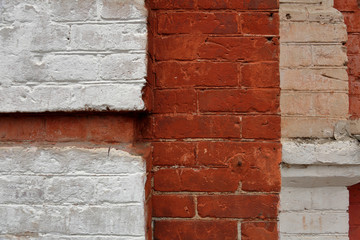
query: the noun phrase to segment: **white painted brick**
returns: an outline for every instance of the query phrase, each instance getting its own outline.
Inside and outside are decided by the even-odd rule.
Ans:
[[[106,56],[102,59],[101,66],[101,78],[106,79],[140,79],[146,77],[146,66],[145,62],[146,56],[143,54],[114,54]]]
[[[280,58],[280,67],[296,67],[303,66],[301,67],[310,66],[312,63],[312,53],[311,46],[307,45],[281,45]]]
[[[139,203],[143,202],[145,197],[144,194],[144,189],[145,174],[136,174],[128,176],[118,177],[96,178],[96,186],[95,201],[99,203],[104,202],[112,203],[129,202],[139,202]]]
[[[39,112],[46,111],[50,109],[53,111],[88,110],[96,110],[100,111],[111,110],[117,111],[124,110],[144,110],[144,104],[142,100],[142,88],[144,84],[134,83],[136,84],[115,84],[88,85],[54,86],[20,87],[16,86],[10,87],[0,87],[0,100],[2,103],[0,106],[0,112],[11,112],[15,111],[26,112]],[[17,100],[15,105],[13,100]]]
[[[22,0],[2,0],[0,6],[0,12],[2,12],[0,20],[7,22],[19,21],[20,22],[30,22],[34,20],[39,18],[39,16],[47,16],[48,8],[47,1],[29,0],[24,1]]]
[[[309,164],[324,165],[328,164],[335,165],[360,165],[360,151],[359,142],[354,139],[349,140],[339,141],[332,140],[326,141],[290,141],[282,140],[282,158],[283,162],[290,164]]]
[[[340,117],[348,115],[349,104],[348,93],[333,93],[311,92],[288,92],[282,91],[280,103],[282,107],[282,111],[283,115],[295,115],[318,116],[323,116]]]
[[[331,7],[327,7],[311,6],[307,6],[307,10],[309,15],[308,18],[309,21],[316,21],[328,26],[335,23],[341,23],[345,26],[344,22],[344,18],[341,12],[334,8],[333,9],[331,4]]]
[[[307,188],[300,188],[283,187],[280,194],[280,208],[282,212],[289,211],[319,210],[340,210],[347,211],[349,203],[349,197],[348,191],[346,187],[329,187]]]
[[[144,193],[145,179],[145,171],[144,160],[139,156],[135,156],[120,150],[104,148],[93,149],[70,147],[59,148],[55,147],[42,148],[32,147],[0,147],[0,239],[9,239],[28,232],[35,239],[140,239],[144,240],[145,230]]]
[[[142,205],[104,206],[53,206],[49,205],[39,206],[15,205],[10,205],[6,206],[0,206],[0,231],[2,234],[7,233],[12,234],[30,232],[38,233],[39,232],[46,233],[75,234],[89,234],[142,236],[144,235],[145,225],[144,214]]]
[[[66,25],[53,23],[44,22],[40,22],[31,25],[29,30],[24,26],[19,27],[23,30],[24,27],[27,32],[27,35],[30,31],[32,37],[28,41],[31,39],[30,49],[33,51],[43,51],[41,52],[50,51],[63,51],[67,50],[70,40],[70,26]],[[17,38],[25,36],[16,36]]]
[[[346,119],[342,117],[340,118],[319,117],[319,116],[315,117],[301,116],[284,116],[283,114],[281,121],[282,137],[285,138],[332,138],[334,135],[334,127],[336,123],[340,121]]]
[[[79,25],[73,25],[71,29],[71,48],[77,50],[77,49],[84,50],[127,50],[132,49],[139,50],[146,49],[147,39],[147,27],[145,23],[140,24],[122,24],[100,25],[89,24]]]
[[[68,230],[72,234],[107,234],[130,235],[143,235],[145,228],[144,207],[141,205],[127,205],[123,206],[99,207],[88,206],[80,207],[72,207],[70,210]]]
[[[279,12],[281,23],[287,22],[290,21],[304,21],[307,19],[308,15],[306,8],[306,5],[301,6],[301,5],[296,6],[296,8],[293,6],[295,5],[283,3],[280,8]]]
[[[49,55],[44,58],[40,60],[41,64],[45,64],[47,67],[46,71],[50,81],[72,80],[78,81],[91,80],[95,81],[98,76],[99,66],[97,57],[92,55]]]
[[[309,187],[344,186],[350,186],[360,182],[360,165],[340,166],[335,166],[307,165],[309,166],[301,165],[300,166],[294,165],[290,165],[288,166],[283,166],[281,170],[282,182],[282,186],[287,187]]]
[[[280,41],[284,43],[287,42],[344,42],[347,40],[347,36],[346,25],[341,23],[337,24],[325,24],[314,22],[282,22],[280,29],[281,29],[280,34],[282,37]]]
[[[3,240],[39,240],[37,239],[46,240],[53,240],[57,239],[66,240],[78,240],[76,239],[85,240],[144,240],[145,238],[144,236],[134,237],[126,236],[106,235],[80,235],[70,236],[68,235],[56,234],[29,233],[21,238],[19,235],[1,235],[0,233],[0,239]]]
[[[312,45],[313,57],[313,64],[317,66],[344,66],[347,61],[347,56],[346,49],[344,46],[340,45],[314,45],[313,47]]]
[[[346,234],[349,228],[348,221],[348,214],[345,212],[322,212],[283,212],[279,214],[280,228],[280,233],[299,233],[304,234],[308,233],[315,234],[321,233],[328,234]]]
[[[46,177],[40,176],[0,176],[0,204],[39,204],[44,202],[45,194],[45,181]]]
[[[339,234],[333,235],[317,235],[311,234],[307,236],[302,235],[298,234],[289,235],[285,234],[280,234],[280,240],[349,240],[349,238],[346,234],[338,235]]]
[[[46,180],[45,185],[45,199],[47,203],[64,204],[72,203],[79,204],[92,204],[95,202],[94,199],[96,185],[94,177],[69,177],[65,176],[63,177],[53,177]]]
[[[291,90],[314,91],[316,90],[321,91],[327,91],[331,90],[348,91],[348,75],[345,69],[333,69],[285,69],[281,70],[281,90]]]
[[[50,7],[53,18],[56,21],[77,21],[92,20],[96,18],[97,11],[97,7],[96,0],[54,0],[50,2]]]
[[[24,174],[29,172],[36,174],[58,174],[81,175],[104,174],[126,174],[143,173],[145,168],[145,164],[143,160],[140,156],[135,156],[120,150],[104,148],[98,148],[92,149],[71,147],[57,148],[17,147],[0,147],[0,174],[5,174],[9,173],[16,174]]]
[[[145,20],[147,16],[147,12],[145,7],[144,0],[120,0],[122,1],[116,0],[102,0],[102,4],[101,17],[105,19],[141,19]]]
[[[63,0],[47,1],[29,0],[25,1],[15,0],[2,0],[1,4],[0,47],[0,99],[4,100],[0,112],[25,112],[97,110],[130,111],[143,110],[142,89],[145,83],[146,69],[146,46],[147,42],[146,13],[144,1],[103,2],[94,0]],[[121,23],[102,19],[100,15],[102,13],[111,18],[121,20]],[[130,84],[121,84],[122,80],[135,80]],[[110,17],[111,14],[121,14],[121,16]],[[135,53],[134,55],[121,53]]]

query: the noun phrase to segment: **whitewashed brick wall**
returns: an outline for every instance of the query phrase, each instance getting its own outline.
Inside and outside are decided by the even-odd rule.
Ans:
[[[141,156],[135,156],[120,150],[104,148],[91,149],[71,147],[58,148],[54,147],[0,147],[0,239],[43,239],[107,239],[136,240],[145,239],[144,187],[145,181],[145,164]]]
[[[281,240],[347,240],[349,227],[347,210],[349,203],[347,186],[360,182],[360,147],[358,141],[349,136],[351,125],[347,123],[349,104],[348,93],[347,56],[344,44],[347,40],[347,33],[342,14],[333,7],[333,0],[280,0],[280,35],[281,43],[280,52],[281,96],[282,128],[282,188],[280,196],[280,203],[279,224]]]
[[[280,208],[281,214],[279,215],[280,225],[280,240],[304,240],[308,239],[327,240],[344,240],[348,239],[348,231],[349,227],[348,222],[348,209],[349,195],[346,187],[331,187],[309,188],[300,188],[284,187],[281,192],[281,204]]]
[[[145,83],[147,32],[146,22],[147,12],[144,5],[144,0],[0,0],[0,112],[33,112],[54,111],[93,110],[140,110],[144,108],[141,91]]]
[[[280,0],[280,64],[281,88],[282,136],[286,138],[306,137],[325,138],[333,137],[336,123],[347,119],[349,106],[348,89],[348,76],[346,70],[347,54],[344,44],[347,40],[347,31],[342,14],[332,7],[334,2],[330,0]]]

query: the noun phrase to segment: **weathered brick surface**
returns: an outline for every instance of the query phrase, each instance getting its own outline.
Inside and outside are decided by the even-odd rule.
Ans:
[[[349,60],[348,64],[349,82],[349,89],[350,87],[349,96],[349,101],[350,103],[349,112],[352,118],[359,118],[360,114],[359,105],[360,93],[360,89],[357,87],[359,83],[360,70],[360,53],[359,49],[360,37],[360,23],[359,25],[360,17],[360,11],[359,2],[355,0],[351,0],[343,1],[336,0],[334,3],[336,8],[342,12],[344,16],[347,27],[348,37],[347,48],[347,52]]]
[[[206,0],[190,0],[180,1],[148,0],[149,14],[149,62],[151,77],[148,82],[154,98],[147,98],[152,113],[144,130],[144,137],[153,141],[152,160],[152,178],[154,239],[240,239],[241,236],[250,239],[258,232],[262,232],[260,236],[267,240],[277,236],[277,231],[273,228],[277,213],[278,193],[280,189],[280,180],[279,164],[281,159],[279,101],[279,27],[278,0],[259,1],[241,0],[210,1]],[[242,234],[242,222],[256,222],[253,230],[245,224]]]
[[[74,235],[84,238],[90,238],[94,235],[100,235],[112,237],[145,237],[144,201],[144,187],[145,165],[141,156],[136,156],[120,150],[104,148],[54,147],[0,147],[1,156],[0,185],[0,230],[2,239],[11,239],[30,232],[35,238],[47,239],[47,234],[60,234],[65,239]]]
[[[356,184],[348,188],[349,190],[349,197],[350,201],[349,212],[349,223],[350,227],[349,234],[350,240],[354,240],[360,237],[360,216],[359,212],[360,204],[360,184]]]
[[[302,1],[282,0],[280,6],[280,25],[281,47],[280,55],[281,93],[280,107],[282,114],[282,137],[288,138],[305,137],[327,138],[333,136],[335,124],[340,121],[347,119],[349,106],[348,85],[348,77],[346,73],[346,67],[348,59],[344,45],[347,40],[347,31],[342,14],[333,7],[332,1]],[[352,64],[356,66],[356,61]]]
[[[0,9],[2,13],[0,24],[0,74],[2,81],[0,88],[0,97],[1,101],[0,112],[33,112],[60,111],[99,110],[140,110],[144,109],[141,90],[145,83],[146,69],[146,55],[147,35],[146,20],[147,12],[145,8],[144,0],[128,1],[121,2],[112,0],[90,0],[74,1],[70,0],[50,1],[13,1],[7,0],[1,2]]]

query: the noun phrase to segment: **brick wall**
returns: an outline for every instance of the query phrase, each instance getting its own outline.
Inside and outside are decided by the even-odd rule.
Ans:
[[[347,27],[348,37],[347,48],[348,60],[349,88],[349,94],[350,106],[349,111],[352,118],[359,118],[360,114],[360,50],[360,5],[359,1],[355,0],[345,0],[347,1],[334,0],[335,7],[343,13]]]
[[[282,184],[279,220],[280,224],[280,238],[285,240],[298,239],[348,239],[348,192],[346,186],[352,185],[360,180],[358,172],[360,164],[358,155],[359,145],[357,139],[351,139],[348,120],[349,114],[349,77],[347,73],[347,63],[352,59],[347,56],[345,43],[349,39],[343,14],[334,7],[333,1],[311,0],[307,1],[297,0],[280,0],[280,28],[281,50],[280,63],[281,85],[282,145]],[[347,6],[349,1],[342,1]]]
[[[146,26],[147,12],[144,6],[144,0],[125,1],[121,3],[116,0],[96,0],[74,1],[70,0],[48,1],[38,1],[2,0],[0,6],[0,73],[1,77],[0,92],[0,112],[27,112],[95,110],[99,111],[110,110],[140,110],[144,108],[141,90],[145,83],[146,69],[146,52],[147,30]]]
[[[280,187],[280,173],[279,169],[280,157],[279,74],[278,70],[279,52],[278,31],[279,27],[278,4],[277,0],[257,1],[207,1],[149,0],[149,61],[147,102],[152,112],[143,136],[152,142],[152,177],[147,186],[152,189],[152,211],[154,230],[154,239],[278,239],[276,222],[277,216],[278,194]]]
[[[351,0],[343,1],[335,0],[335,7],[343,13],[347,27],[348,37],[347,48],[347,52],[349,60],[348,63],[349,85],[349,100],[350,104],[349,111],[352,119],[358,119],[360,115],[360,90],[359,86],[360,80],[360,13],[360,2],[356,0]],[[360,239],[360,234],[359,227],[360,223],[359,218],[359,202],[360,204],[359,195],[359,184],[349,187],[350,196],[349,217],[350,230],[349,235],[350,240]],[[351,129],[354,134],[359,134],[359,124],[355,120]]]
[[[148,152],[146,144],[137,143],[138,120],[142,117],[136,114],[110,113],[104,114],[94,113],[48,113],[38,114],[0,114],[0,189],[0,239],[28,238],[33,239],[96,239],[104,237],[111,239],[126,239],[137,240],[145,238],[145,210],[144,206],[145,196],[145,181],[146,177],[145,162],[143,158]]]
[[[145,240],[145,191],[146,169],[145,158],[148,152],[148,146],[138,142],[138,125],[144,113],[128,111],[145,110],[142,94],[146,74],[147,12],[143,0],[120,1],[116,0],[61,0],[49,1],[27,0],[0,0],[0,192],[0,239],[104,239]]]
[[[360,184],[357,184],[350,187],[349,186],[350,199],[349,204],[350,202],[349,211],[349,221],[350,229],[349,234],[350,240],[354,240],[359,239],[360,235],[360,188]]]
[[[280,31],[281,41],[281,55],[280,59],[281,87],[282,137],[289,138],[307,137],[312,138],[329,138],[334,136],[334,127],[338,121],[347,120],[349,107],[348,92],[348,77],[346,71],[346,64],[347,60],[346,49],[343,45],[348,38],[342,14],[332,7],[331,1],[306,1],[282,0],[280,5],[281,21]]]

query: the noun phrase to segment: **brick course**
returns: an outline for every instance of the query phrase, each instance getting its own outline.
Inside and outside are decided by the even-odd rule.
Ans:
[[[149,63],[151,76],[148,80],[148,88],[155,98],[144,98],[152,112],[144,126],[144,138],[153,142],[151,179],[153,215],[154,229],[153,238],[160,239],[237,239],[241,236],[250,239],[257,231],[263,239],[274,239],[278,236],[274,222],[277,216],[278,193],[280,189],[280,175],[279,166],[281,155],[279,140],[280,136],[279,95],[279,26],[278,1],[271,0],[261,1],[208,1],[148,0],[147,4],[149,9]]]

